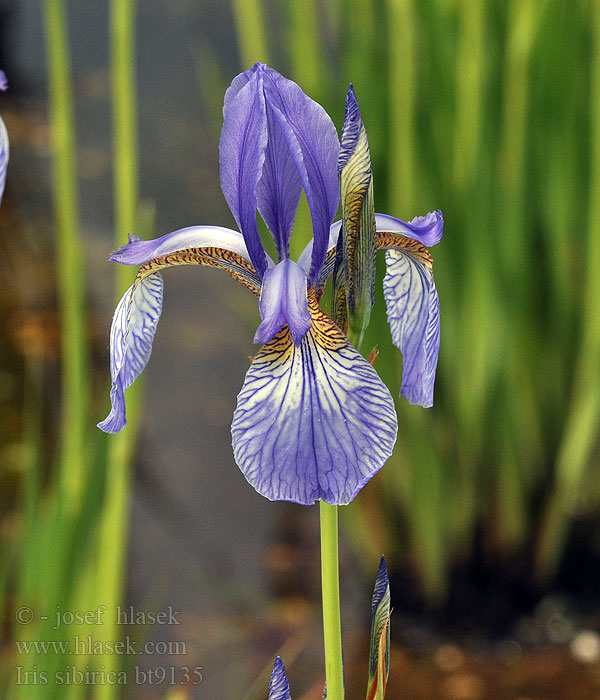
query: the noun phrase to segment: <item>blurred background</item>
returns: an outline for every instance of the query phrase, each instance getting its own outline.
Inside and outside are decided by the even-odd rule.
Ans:
[[[342,514],[342,604],[348,698],[362,697],[366,683],[370,596],[379,556],[386,553],[392,585],[392,663],[387,697],[421,700],[597,700],[600,696],[600,482],[598,478],[600,393],[600,3],[595,0],[302,0],[203,0],[81,2],[2,0],[0,7],[0,62],[11,87],[0,99],[12,150],[0,215],[0,442],[1,520],[0,599],[4,641],[0,650],[1,698],[98,698],[252,700],[265,697],[273,657],[284,656],[295,699],[319,699],[323,684],[317,510],[261,499],[247,483],[232,459],[229,426],[259,318],[254,298],[214,269],[166,271],[163,315],[143,382],[128,392],[128,428],[118,436],[105,436],[94,425],[108,413],[108,336],[114,304],[131,281],[132,270],[116,270],[106,258],[132,232],[151,238],[191,224],[235,225],[219,187],[218,148],[223,93],[233,77],[260,59],[299,83],[342,126],[347,84],[354,84],[371,145],[377,210],[408,220],[437,208],[445,214],[445,237],[433,251],[442,311],[442,341],[434,407],[426,410],[397,401],[400,429],[395,455]],[[379,283],[378,302],[364,349],[379,345],[376,368],[396,396],[403,362],[391,343]],[[310,218],[302,207],[292,241],[296,254],[310,237]],[[123,655],[110,645],[125,638],[140,652]],[[150,614],[171,611],[171,624],[159,624]]]

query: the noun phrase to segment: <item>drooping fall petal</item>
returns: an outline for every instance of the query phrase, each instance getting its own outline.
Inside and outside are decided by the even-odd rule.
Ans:
[[[378,246],[386,249],[386,273],[383,283],[384,294],[393,342],[403,355],[403,366],[401,394],[411,403],[427,407],[433,406],[433,395],[440,340],[439,300],[433,277],[432,260],[428,251],[416,241],[402,236],[378,234]]]
[[[180,250],[178,246],[186,242],[200,242],[205,240],[206,231],[192,232],[186,230],[167,235],[154,241],[143,241],[136,239],[112,254],[115,259],[124,258],[129,265],[139,261],[144,261],[133,284],[124,294],[118,305],[113,318],[110,340],[111,370],[111,413],[97,426],[106,432],[113,433],[119,432],[126,424],[124,392],[140,374],[149,360],[154,336],[162,308],[163,285],[160,270],[173,266],[190,265],[208,266],[220,268],[258,297],[260,293],[260,281],[254,268],[245,256],[224,248],[207,246]],[[222,244],[227,241],[239,244],[239,240],[217,229],[215,240]],[[159,251],[167,251],[147,261],[146,256]]]
[[[287,500],[309,505],[321,498],[329,503],[341,505],[349,503],[366,482],[378,471],[391,454],[397,431],[397,420],[392,398],[373,368],[348,341],[332,320],[319,310],[313,293],[309,293],[309,308],[313,324],[299,346],[295,345],[288,328],[284,327],[254,358],[239,396],[232,424],[232,435],[235,460],[248,480],[259,493],[272,500]]]
[[[124,392],[137,378],[148,362],[151,352],[153,340],[162,309],[163,283],[160,273],[155,273],[144,278],[136,280],[132,286],[125,292],[116,309],[112,322],[110,340],[112,389],[110,393],[111,401],[111,410],[106,419],[98,424],[99,428],[108,433],[117,433],[126,425],[126,417]]]

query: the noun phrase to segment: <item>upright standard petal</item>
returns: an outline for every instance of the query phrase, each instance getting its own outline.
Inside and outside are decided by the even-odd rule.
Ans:
[[[279,656],[277,656],[274,665],[269,684],[269,693],[268,700],[291,700],[290,689],[283,662]]]
[[[133,285],[125,292],[116,309],[111,327],[110,342],[112,387],[111,388],[111,411],[105,420],[98,424],[99,428],[108,433],[118,433],[126,424],[126,417],[124,392],[140,374],[146,365],[151,353],[153,339],[162,309],[163,283],[160,273],[154,273],[142,278],[137,278]]]
[[[224,119],[219,146],[221,187],[225,197],[244,237],[251,260],[261,279],[267,267],[266,255],[261,242],[256,221],[257,199],[257,186],[262,174],[267,138],[266,114],[261,73],[255,72],[246,83],[240,86],[244,79],[236,79],[226,94],[224,108]]]
[[[428,251],[415,240],[390,234],[378,234],[378,248],[386,248],[386,273],[383,284],[384,294],[393,341],[403,354],[403,368],[401,393],[410,403],[428,407],[433,406],[433,394],[440,339],[439,300],[433,277],[432,259]]]
[[[310,285],[314,282],[324,262],[329,236],[329,228],[338,206],[339,196],[337,177],[337,162],[339,150],[339,141],[335,127],[329,116],[321,106],[304,94],[298,85],[265,66],[261,66],[260,71],[264,76],[264,89],[265,97],[280,125],[304,188],[312,217],[314,237],[311,266],[308,276]]]
[[[348,319],[350,335],[359,347],[370,319],[371,312],[375,299],[375,242],[376,230],[371,163],[367,136],[352,85],[347,94],[346,109],[338,165],[342,215],[342,231],[337,247],[337,254],[333,282],[333,299],[334,317],[339,327],[344,328]]]
[[[280,260],[289,257],[289,241],[302,188],[299,174],[286,137],[269,101],[265,99],[265,106],[267,130],[267,140],[262,175],[256,190],[258,208],[275,240]],[[262,76],[269,73],[278,75],[264,64],[256,63],[252,68],[239,75],[233,80],[225,98],[225,109],[242,88],[259,72]]]
[[[267,100],[265,100],[267,120],[268,139],[262,176],[257,188],[258,208],[274,239],[280,260],[289,257],[289,243],[295,219],[302,188],[302,184],[296,163],[299,148],[289,133],[286,125]],[[290,147],[296,150],[296,160],[293,156]]]
[[[254,342],[263,344],[270,341],[283,326],[287,323],[295,344],[299,345],[311,326],[311,317],[308,309],[307,296],[307,280],[303,269],[296,263],[289,259],[285,259],[275,267],[267,271],[263,279],[260,301],[260,312],[263,320],[256,332]]]
[[[248,480],[260,494],[272,500],[287,500],[309,505],[321,498],[329,503],[341,505],[349,503],[363,486],[381,467],[391,454],[397,433],[397,420],[392,398],[373,368],[348,341],[332,320],[319,310],[314,293],[309,290],[309,306],[313,325],[299,346],[295,345],[288,328],[284,328],[260,350],[249,369],[237,403],[232,425],[232,438],[235,460]]]

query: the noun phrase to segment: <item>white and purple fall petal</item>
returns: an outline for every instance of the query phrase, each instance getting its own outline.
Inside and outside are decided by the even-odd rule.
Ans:
[[[287,500],[309,505],[320,499],[332,504],[344,505],[350,502],[364,485],[381,467],[391,454],[397,433],[397,420],[392,397],[372,366],[365,360],[328,316],[319,310],[314,294],[309,294],[309,305],[313,324],[299,346],[295,344],[287,326],[262,348],[251,364],[237,402],[232,425],[232,439],[235,459],[247,479],[260,494],[272,500]]]
[[[152,344],[162,307],[163,284],[160,270],[166,267],[181,265],[193,265],[212,266],[223,269],[257,296],[260,292],[260,280],[250,262],[243,238],[240,233],[219,227],[200,226],[183,229],[151,241],[145,241],[130,235],[130,242],[112,253],[111,260],[130,265],[142,265],[134,282],[121,298],[113,317],[110,338],[111,378],[111,413],[97,426],[106,432],[115,433],[120,431],[126,423],[124,391],[129,387],[145,367],[151,354]]]
[[[117,433],[126,425],[126,417],[124,391],[135,381],[146,365],[151,353],[153,340],[162,309],[163,287],[162,277],[159,272],[142,279],[137,279],[121,298],[114,314],[110,336],[111,374],[112,385],[110,394],[111,402],[111,410],[106,419],[98,424],[99,428],[108,433]]]
[[[378,247],[386,249],[386,272],[383,283],[383,288],[393,343],[403,354],[403,367],[401,393],[410,403],[427,407],[433,406],[434,385],[440,342],[439,300],[433,277],[432,259],[427,249],[414,239],[384,233],[378,235]]]

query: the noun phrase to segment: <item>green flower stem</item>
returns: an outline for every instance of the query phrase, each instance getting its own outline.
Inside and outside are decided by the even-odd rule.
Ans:
[[[327,696],[328,700],[343,700],[344,694],[340,607],[339,582],[338,525],[338,507],[320,500],[321,556],[323,623]]]
[[[340,605],[339,582],[338,521],[338,507],[320,500],[321,560],[324,641],[327,696],[328,700],[343,700],[344,696]],[[349,329],[347,338],[360,351],[361,341]]]

